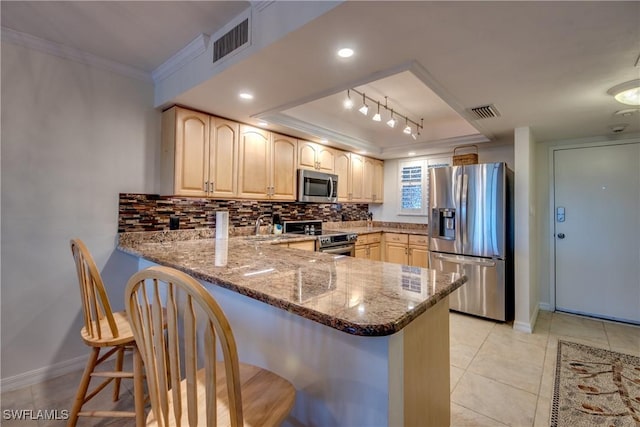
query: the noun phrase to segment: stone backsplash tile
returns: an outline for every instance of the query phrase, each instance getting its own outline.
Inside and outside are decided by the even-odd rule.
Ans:
[[[169,230],[170,217],[176,217],[179,221],[179,229],[215,228],[216,211],[229,211],[230,226],[235,227],[253,226],[259,215],[268,215],[279,214],[282,221],[295,220],[319,220],[332,222],[347,221],[366,221],[368,210],[368,204],[341,203],[333,204],[302,203],[296,202],[277,202],[242,200],[216,200],[200,198],[163,196],[151,194],[142,194],[120,193],[119,201],[118,232],[161,231]]]

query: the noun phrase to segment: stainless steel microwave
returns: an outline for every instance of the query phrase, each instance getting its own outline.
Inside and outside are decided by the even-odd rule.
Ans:
[[[337,202],[338,176],[334,174],[330,174],[311,170],[298,169],[298,201],[303,202],[333,203]]]

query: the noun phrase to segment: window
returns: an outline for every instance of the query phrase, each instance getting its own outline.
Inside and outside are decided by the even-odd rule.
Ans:
[[[399,175],[400,192],[399,196],[400,200],[399,215],[427,215],[428,211],[428,183],[429,175],[428,171],[430,168],[451,166],[451,157],[439,157],[422,160],[403,161],[399,163]]]
[[[425,186],[424,161],[412,161],[408,162],[400,162],[400,214],[407,214],[422,215],[426,213],[426,193],[424,190]]]

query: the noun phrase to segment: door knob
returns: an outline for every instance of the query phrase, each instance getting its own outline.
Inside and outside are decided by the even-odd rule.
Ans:
[[[565,238],[565,234],[564,233],[560,233],[556,236],[560,239],[564,239]]]

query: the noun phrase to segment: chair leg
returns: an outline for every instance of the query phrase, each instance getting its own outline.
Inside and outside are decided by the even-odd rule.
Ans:
[[[118,349],[116,358],[115,369],[118,372],[122,372],[123,367],[124,353],[126,347],[122,346]],[[121,382],[121,378],[115,378],[114,382],[113,401],[117,401],[119,399],[119,395]]]
[[[85,398],[91,378],[91,374],[92,374],[99,356],[100,348],[94,347],[92,350],[88,360],[77,392],[75,401],[70,414],[67,426],[70,427],[75,427],[78,419],[78,414],[84,403]]]
[[[133,353],[134,395],[134,400],[136,419],[136,427],[144,427],[145,423],[144,402],[143,366],[142,358],[136,346],[134,346]]]

